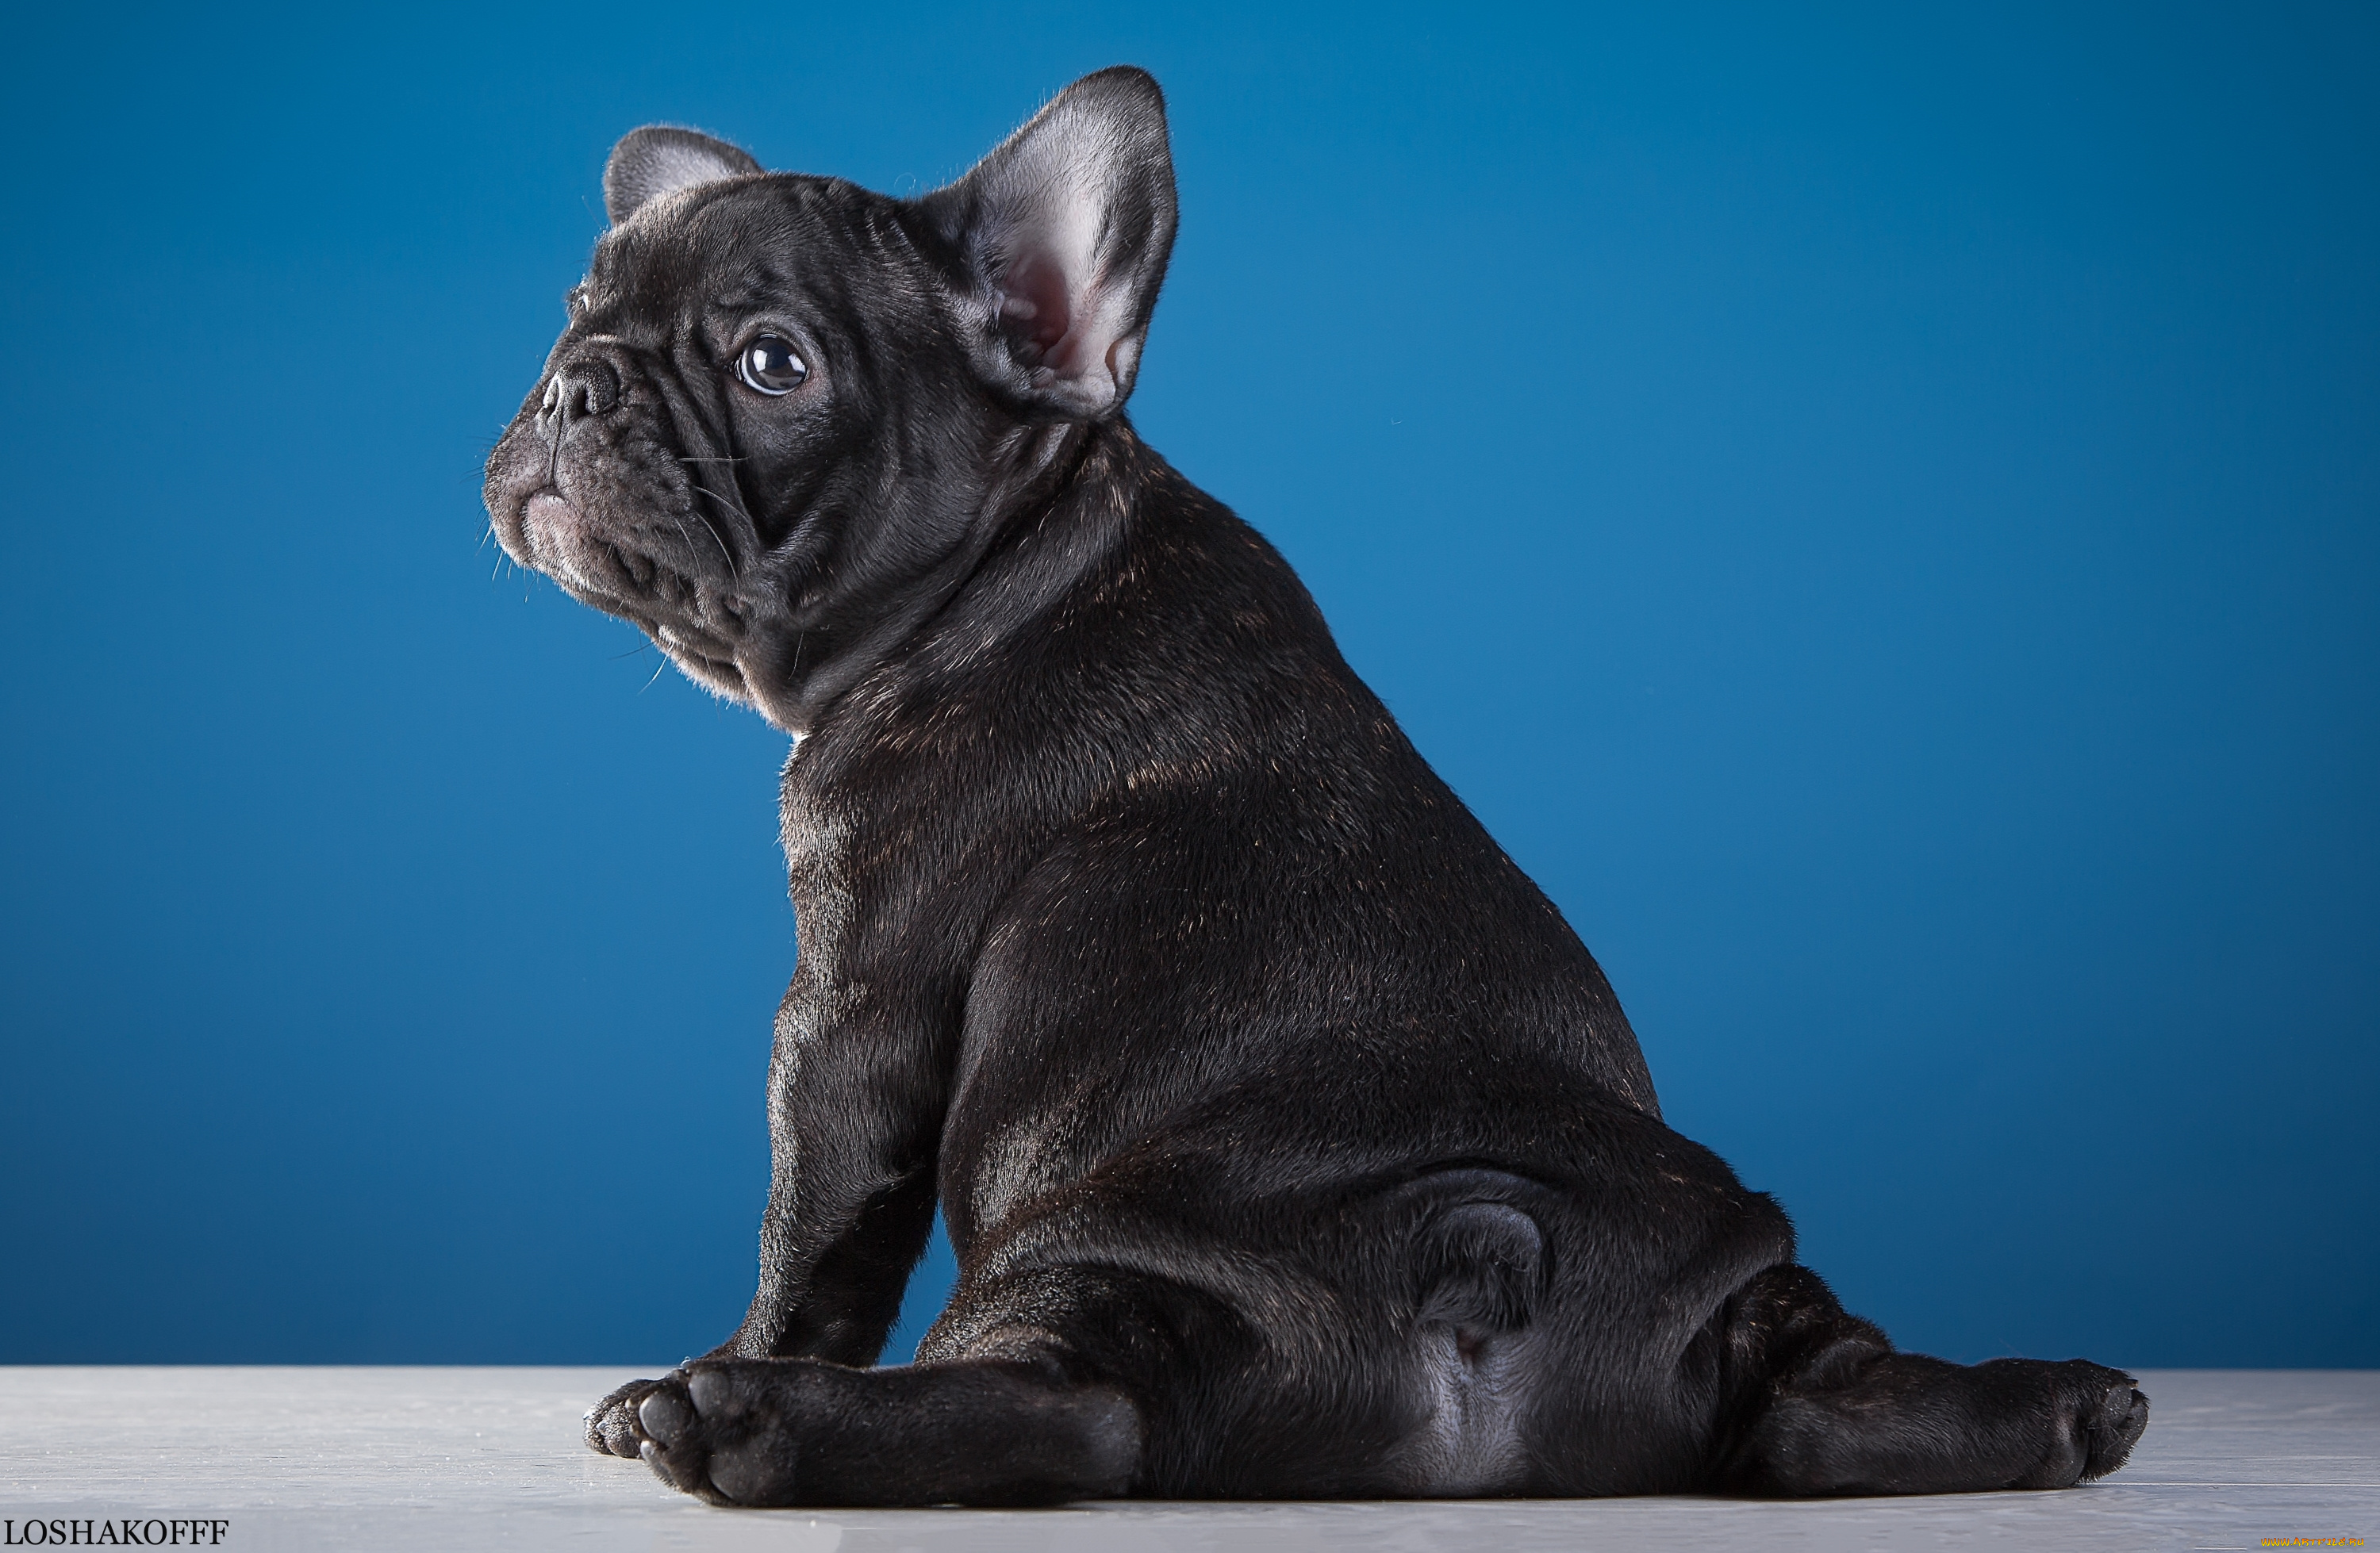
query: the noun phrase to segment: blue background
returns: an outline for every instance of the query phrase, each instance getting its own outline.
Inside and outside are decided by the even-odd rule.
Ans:
[[[1412,735],[1596,948],[1637,1024],[1671,1119],[1795,1211],[1809,1259],[1906,1344],[1965,1358],[2018,1351],[2137,1365],[2377,1364],[2380,638],[2380,44],[2371,7],[2201,6],[1158,8],[1005,4],[958,9],[624,6],[14,12],[0,75],[8,147],[0,328],[5,552],[0,1360],[668,1362],[722,1338],[747,1298],[767,1164],[760,1077],[794,940],[772,834],[781,735],[681,682],[634,633],[499,563],[477,504],[478,464],[533,379],[601,221],[598,174],[612,140],[649,119],[699,123],[788,166],[908,193],[949,178],[1076,72],[1135,60],[1170,91],[1184,223],[1134,410],[1148,439],[1281,545]]]

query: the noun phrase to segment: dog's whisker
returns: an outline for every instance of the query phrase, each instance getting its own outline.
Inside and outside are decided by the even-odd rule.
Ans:
[[[686,531],[682,521],[673,510],[668,515],[686,551],[690,562],[697,548],[693,543],[690,534]]]
[[[698,484],[692,484],[690,489],[725,505],[744,519],[747,525],[758,531],[758,525],[739,503]],[[731,577],[738,576],[739,569],[735,557],[724,541],[706,520],[704,528],[720,550]]]

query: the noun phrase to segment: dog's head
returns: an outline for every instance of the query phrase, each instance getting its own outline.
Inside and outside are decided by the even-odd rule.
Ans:
[[[827,699],[949,594],[1013,507],[1091,423],[1118,415],[1131,389],[1175,228],[1175,200],[1161,95],[1145,72],[1119,67],[1078,80],[960,180],[916,200],[892,200],[832,178],[766,173],[743,151],[687,129],[649,126],[619,142],[603,176],[609,220],[543,374],[488,462],[485,498],[496,536],[512,558],[551,576],[577,599],[638,624],[696,681],[800,733]]]

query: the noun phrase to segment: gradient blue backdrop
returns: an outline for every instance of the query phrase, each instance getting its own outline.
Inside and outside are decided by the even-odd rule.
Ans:
[[[0,1360],[667,1362],[724,1336],[747,1296],[767,1162],[760,1090],[771,1013],[794,953],[771,829],[781,735],[686,686],[630,632],[497,563],[477,504],[478,463],[533,378],[600,224],[599,168],[617,134],[655,118],[705,125],[783,165],[914,192],[953,176],[1073,74],[1119,60],[1150,66],[1171,92],[1184,220],[1134,412],[1151,441],[1280,543],[1421,747],[1571,916],[1633,1012],[1671,1119],[1795,1211],[1811,1261],[1904,1342],[1968,1359],[2014,1350],[2138,1365],[2377,1364],[2380,610],[2380,42],[2370,6],[1366,7],[1073,7],[1027,2],[955,9],[796,6],[14,13],[0,74],[9,158],[0,294],[5,540]]]

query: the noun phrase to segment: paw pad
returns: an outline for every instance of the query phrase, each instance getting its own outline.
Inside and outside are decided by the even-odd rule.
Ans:
[[[674,1387],[662,1387],[647,1396],[638,1408],[638,1421],[646,1435],[664,1446],[674,1443],[686,1433],[693,1419],[694,1409],[698,1403],[690,1404]]]

